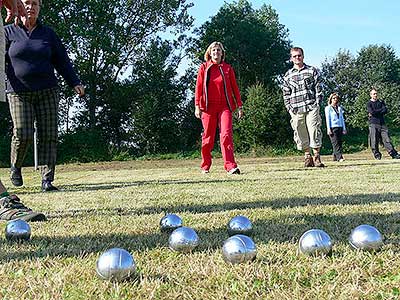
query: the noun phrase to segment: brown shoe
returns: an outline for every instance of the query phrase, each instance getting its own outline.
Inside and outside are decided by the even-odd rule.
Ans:
[[[321,162],[320,155],[316,155],[315,157],[314,155],[314,166],[317,167],[325,167],[323,163]]]
[[[311,155],[306,155],[305,158],[304,163],[304,167],[314,167],[314,163],[313,159]]]

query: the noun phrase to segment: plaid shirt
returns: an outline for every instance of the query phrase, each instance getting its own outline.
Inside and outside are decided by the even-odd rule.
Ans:
[[[284,104],[287,110],[296,113],[302,113],[310,111],[320,104],[319,103],[322,99],[322,94],[321,79],[318,70],[314,67],[305,64],[299,71],[295,68],[288,70],[284,76],[283,80],[282,91],[283,89]]]

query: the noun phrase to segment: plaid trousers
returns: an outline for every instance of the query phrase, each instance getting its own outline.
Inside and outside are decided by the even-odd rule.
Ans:
[[[43,180],[53,181],[54,177],[56,161],[56,152],[58,137],[58,119],[59,87],[30,92],[9,93],[8,96],[10,111],[13,123],[13,134],[11,144],[11,164],[16,167],[22,167],[29,145],[33,142],[34,122],[36,120],[37,124],[38,160]]]
[[[4,34],[2,34],[0,36],[0,102],[6,102],[5,89],[5,38]],[[2,18],[0,13],[0,31],[3,33],[3,23]]]

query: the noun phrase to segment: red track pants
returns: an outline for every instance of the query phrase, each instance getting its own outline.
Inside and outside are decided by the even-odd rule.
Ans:
[[[217,125],[220,128],[220,138],[221,150],[224,161],[224,167],[226,171],[230,170],[237,167],[234,157],[233,142],[232,117],[232,112],[227,108],[220,108],[216,106],[210,106],[207,112],[202,112],[201,118],[203,127],[202,142],[202,149],[201,147],[202,159],[201,168],[204,170],[209,170],[212,163],[212,157],[211,152],[214,146]]]

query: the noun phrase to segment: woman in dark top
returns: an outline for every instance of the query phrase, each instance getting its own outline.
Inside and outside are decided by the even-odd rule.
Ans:
[[[10,25],[5,27],[6,45],[6,72],[8,80],[7,85],[7,93],[13,124],[13,133],[11,145],[11,181],[16,186],[23,185],[21,169],[29,145],[32,141],[35,121],[37,125],[38,147],[38,162],[41,167],[42,183],[42,191],[58,190],[52,184],[54,177],[56,160],[57,132],[57,121],[59,97],[59,89],[54,71],[55,69],[75,91],[79,96],[83,96],[85,91],[59,38],[52,29],[41,24],[38,20],[41,2],[40,0],[22,0],[27,13],[26,17],[22,18],[23,24],[18,26]]]

